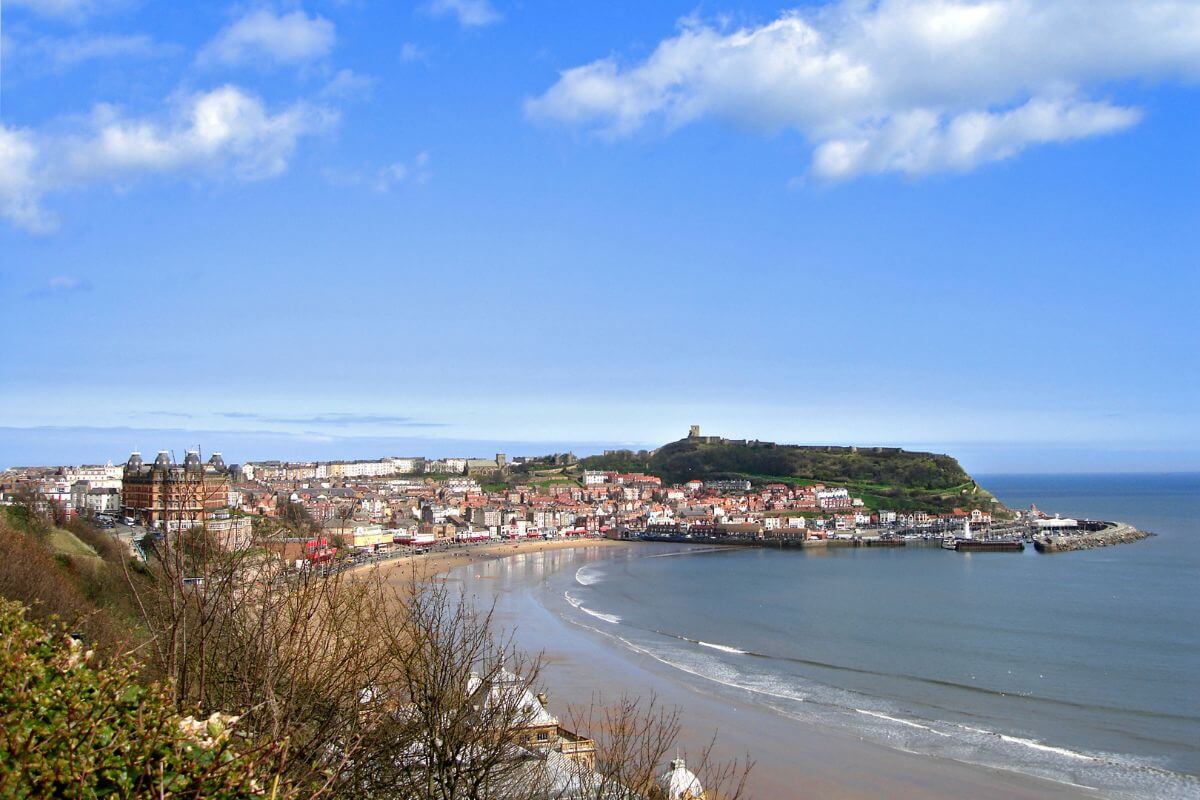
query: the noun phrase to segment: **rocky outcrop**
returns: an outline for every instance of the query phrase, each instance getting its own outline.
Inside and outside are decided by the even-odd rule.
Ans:
[[[1069,533],[1043,534],[1034,539],[1034,545],[1038,552],[1047,553],[1076,551],[1134,542],[1153,536],[1155,534],[1139,530],[1127,524],[1115,522],[1100,530]]]

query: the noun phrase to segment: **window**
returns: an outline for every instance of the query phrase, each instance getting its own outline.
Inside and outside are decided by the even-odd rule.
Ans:
[[[537,735],[537,740],[541,742],[548,741],[549,737],[548,732],[539,732]]]

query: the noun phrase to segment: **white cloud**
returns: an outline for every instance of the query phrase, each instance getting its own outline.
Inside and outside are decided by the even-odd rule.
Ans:
[[[71,276],[61,275],[50,278],[44,286],[30,293],[30,297],[44,297],[89,291],[93,288],[89,280]]]
[[[338,71],[320,90],[320,97],[329,99],[346,100],[360,100],[368,98],[374,89],[375,79],[369,76],[359,74],[347,68]]]
[[[432,174],[429,165],[429,154],[425,151],[421,151],[409,162],[398,161],[386,166],[379,171],[375,183],[375,189],[380,192],[388,192],[395,186],[402,183],[423,184],[428,181]]]
[[[142,118],[127,119],[109,107],[99,106],[93,114],[92,132],[69,145],[67,156],[69,174],[88,177],[201,168],[228,168],[239,178],[251,180],[275,176],[284,171],[300,137],[324,129],[337,118],[334,112],[300,102],[275,114],[269,113],[260,100],[231,84],[208,92],[185,96],[179,100],[166,124]]]
[[[67,276],[57,276],[52,278],[48,281],[47,288],[56,291],[71,291],[78,290],[87,286],[86,282],[78,278]]]
[[[81,22],[93,15],[110,11],[128,4],[127,0],[6,0],[6,6],[11,7],[23,8],[44,17],[55,18],[71,22]]]
[[[300,139],[331,126],[338,116],[330,109],[299,103],[272,114],[259,99],[234,86],[223,86],[211,91],[177,97],[169,113],[160,118],[126,116],[112,106],[98,105],[79,130],[67,134],[39,135],[27,130],[0,128],[0,214],[17,226],[39,233],[53,227],[54,220],[42,209],[42,199],[48,193],[91,184],[111,184],[156,174],[227,175],[239,180],[260,180],[284,173]]]
[[[37,175],[38,151],[34,135],[28,130],[12,128],[0,124],[0,215],[16,225],[32,232],[44,232],[54,227],[56,221],[41,208],[40,201],[43,191]]]
[[[1029,146],[1105,134],[1135,125],[1141,113],[1094,97],[1115,81],[1200,77],[1200,4],[1189,0],[1142,0],[1133,3],[1074,0],[841,0],[816,10],[788,12],[767,25],[728,30],[690,20],[639,63],[627,66],[610,57],[564,71],[550,90],[526,103],[527,114],[593,130],[607,137],[625,137],[654,124],[668,131],[707,117],[768,133],[793,129],[814,145],[814,172],[831,179],[894,171],[916,175],[943,170],[964,170],[1013,155]]]
[[[428,7],[429,12],[435,15],[452,15],[456,17],[460,25],[464,27],[482,27],[498,22],[502,19],[502,15],[494,8],[489,0],[432,0]]]
[[[1071,99],[1034,99],[1016,108],[1001,112],[973,111],[947,117],[919,110],[893,114],[884,125],[863,130],[851,137],[826,140],[817,147],[813,156],[813,170],[820,177],[837,180],[873,173],[896,172],[919,175],[940,171],[967,171],[982,163],[1009,158],[1031,145],[1066,141],[1119,131],[1135,124],[1142,118],[1139,111],[1103,103],[1081,102]]]
[[[268,9],[258,9],[243,16],[222,30],[199,54],[200,63],[230,65],[265,62],[277,65],[296,65],[328,56],[334,46],[336,35],[334,23],[319,16],[310,17],[298,10],[281,16]]]
[[[157,42],[149,36],[141,34],[121,35],[103,35],[80,34],[66,37],[42,37],[28,41],[6,40],[8,58],[17,60],[21,66],[46,69],[52,72],[60,73],[86,62],[99,60],[129,58],[157,58],[177,52],[178,48],[172,45]]]
[[[425,60],[429,55],[429,51],[412,42],[404,42],[401,47],[400,54],[401,61],[408,63]]]
[[[408,160],[398,160],[382,167],[348,168],[326,167],[322,169],[322,174],[331,185],[341,188],[369,187],[380,193],[385,193],[402,184],[421,185],[427,182],[432,176],[430,165],[430,154],[426,151],[421,151]]]
[[[65,275],[60,275],[51,278],[45,283],[29,292],[26,297],[37,299],[91,291],[93,285],[87,279]]]

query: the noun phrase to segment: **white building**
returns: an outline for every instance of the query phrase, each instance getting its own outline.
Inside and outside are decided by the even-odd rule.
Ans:
[[[1051,519],[1041,519],[1037,521],[1038,530],[1055,529],[1072,529],[1078,527],[1078,520],[1070,518],[1061,518],[1057,516]]]
[[[447,491],[457,494],[477,493],[482,491],[479,483],[472,478],[451,478],[446,480],[443,484]]]
[[[328,470],[328,474],[332,476],[339,476],[347,478],[362,477],[380,477],[392,474],[394,470],[390,459],[382,459],[384,460],[368,461],[330,462]]]
[[[86,482],[90,488],[111,488],[120,489],[121,485],[123,466],[115,466],[110,462],[104,465],[86,465],[75,467],[64,467],[62,471],[63,478],[68,485],[80,481]]]
[[[665,796],[669,800],[704,800],[705,794],[702,786],[696,775],[687,768],[683,758],[677,758],[670,762],[669,770],[659,778],[659,786]]]
[[[121,494],[119,489],[109,488],[91,488],[86,495],[86,509],[92,514],[115,514],[119,512],[121,507]]]
[[[394,457],[386,459],[392,467],[391,472],[395,474],[412,474],[417,471],[417,467],[420,461],[418,458],[411,458]]]
[[[848,508],[852,506],[852,501],[846,488],[827,488],[816,491],[816,496],[819,507],[823,509],[827,509]]]
[[[602,485],[608,482],[609,478],[607,472],[596,470],[585,470],[583,476],[585,486],[595,486]]]

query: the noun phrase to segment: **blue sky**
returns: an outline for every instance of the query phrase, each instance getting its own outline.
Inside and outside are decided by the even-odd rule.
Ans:
[[[236,459],[510,452],[658,445],[698,422],[711,432],[792,442],[895,444],[952,452],[977,471],[1200,470],[1197,301],[1200,297],[1200,8],[1183,0],[1128,3],[920,0],[812,3],[577,3],[489,0],[168,3],[133,0],[9,0],[3,4],[0,152],[0,464],[90,461],[198,444]]]

